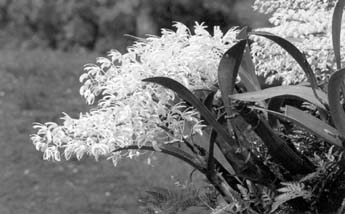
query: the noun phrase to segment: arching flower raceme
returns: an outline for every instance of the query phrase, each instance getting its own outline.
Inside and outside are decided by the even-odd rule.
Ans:
[[[92,109],[87,113],[82,114],[76,119],[70,117],[66,114],[61,125],[50,122],[43,124],[35,124],[34,128],[38,129],[37,133],[30,136],[36,148],[44,153],[44,159],[60,160],[60,153],[64,152],[64,156],[67,160],[74,154],[79,160],[85,155],[91,155],[97,159],[101,156],[111,158],[115,165],[122,156],[136,156],[138,152],[130,150],[126,153],[120,152],[112,153],[116,149],[132,145],[142,146],[147,145],[153,145],[157,150],[160,144],[178,141],[196,132],[201,133],[202,125],[198,113],[192,109],[179,102],[174,102],[175,96],[173,92],[154,84],[144,83],[141,79],[157,76],[164,76],[172,78],[180,82],[191,90],[203,88],[211,88],[217,82],[217,67],[223,53],[236,42],[237,29],[230,29],[225,35],[218,27],[214,27],[212,36],[206,29],[205,25],[196,23],[193,35],[187,27],[180,23],[174,25],[176,31],[162,29],[162,37],[150,37],[138,40],[123,54],[115,50],[110,51],[108,57],[97,58],[97,64],[89,64],[85,66],[85,72],[80,76],[80,80],[83,84],[80,90],[81,95],[86,99],[87,103],[92,104],[98,99],[96,108]],[[192,126],[190,131],[186,132],[186,123]]]
[[[44,159],[60,160],[60,153],[63,152],[66,159],[74,155],[79,159],[86,155],[92,155],[97,159],[101,156],[111,157],[115,164],[124,155],[131,157],[138,154],[131,150],[127,153],[113,153],[114,150],[131,145],[152,145],[158,148],[161,143],[172,143],[196,132],[201,133],[202,126],[198,113],[190,108],[186,108],[183,103],[175,102],[175,96],[173,92],[154,84],[142,83],[143,79],[156,76],[165,76],[175,79],[191,90],[203,88],[212,88],[217,81],[217,67],[223,53],[236,42],[237,29],[231,29],[224,34],[219,27],[214,27],[212,36],[206,29],[205,25],[196,23],[194,27],[194,33],[184,25],[180,23],[174,23],[175,31],[163,29],[160,37],[151,36],[145,39],[140,39],[136,42],[123,54],[115,50],[110,51],[108,57],[101,57],[97,59],[96,64],[89,64],[85,66],[85,72],[80,76],[80,80],[83,84],[80,89],[80,93],[90,105],[97,100],[97,107],[75,119],[71,118],[67,115],[62,118],[64,122],[60,125],[51,122],[33,125],[39,130],[31,138],[36,148],[44,153]],[[328,1],[320,0],[315,1],[309,0],[286,1],[280,0],[256,0],[253,7],[257,10],[271,15],[270,21],[274,27],[261,29],[286,38],[304,52],[316,75],[320,79],[326,79],[330,72],[335,69],[334,56],[331,40],[331,16],[335,0]],[[277,45],[264,38],[258,37],[252,37],[251,50],[257,74],[272,75],[266,80],[271,81],[276,78],[282,78],[285,84],[300,82],[306,79],[300,67],[289,54]],[[345,45],[341,44],[341,56],[345,56]],[[186,124],[191,127],[186,130]]]
[[[273,27],[261,29],[275,34],[287,39],[299,48],[305,55],[308,61],[311,65],[316,75],[319,79],[324,80],[330,74],[331,70],[335,69],[335,64],[331,36],[331,29],[332,11],[335,4],[335,0],[298,0],[294,1],[274,0],[255,0],[253,8],[260,12],[270,14],[271,18],[269,20],[273,25]],[[277,45],[267,39],[256,37],[252,47],[252,53],[254,57],[257,73],[266,75],[274,73],[268,81],[278,78],[283,78],[284,84],[297,83],[303,81],[306,77],[299,66],[288,53]],[[342,30],[342,38],[345,36],[344,30]],[[345,53],[345,49],[343,47],[341,53]],[[343,39],[342,41],[342,48],[345,44]]]

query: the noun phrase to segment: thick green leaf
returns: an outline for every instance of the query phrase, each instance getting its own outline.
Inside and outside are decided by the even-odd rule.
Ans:
[[[318,91],[319,96],[321,99],[323,103],[316,99],[311,88],[310,87],[300,86],[296,85],[296,86],[289,85],[291,86],[281,86],[273,87],[265,89],[258,91],[250,92],[235,94],[231,95],[230,98],[243,101],[252,102],[256,102],[280,96],[285,97],[291,97],[301,99],[309,102],[323,109],[325,109],[324,105],[322,104],[327,102],[327,96],[323,91],[319,90]]]
[[[202,135],[198,134],[193,135],[192,140],[194,143],[205,148],[210,148],[210,147],[209,143],[214,141],[213,140],[214,135],[211,139],[211,135],[212,133],[217,134],[212,127],[208,127],[203,130],[203,134]],[[229,161],[226,160],[226,158],[217,144],[217,140],[220,140],[216,138],[213,152],[213,158],[217,160],[230,174],[234,175],[236,174],[233,168],[229,162]],[[205,155],[207,158],[210,154],[211,155],[210,149],[209,149]]]
[[[246,40],[242,40],[236,44],[229,49],[223,56],[219,64],[218,69],[218,79],[219,87],[221,92],[222,98],[227,115],[232,115],[232,109],[230,100],[229,95],[233,94],[239,69],[242,60],[242,56],[246,45]],[[237,132],[235,129],[234,131],[231,119],[228,119],[227,122],[229,132],[232,134]]]
[[[244,85],[247,90],[247,91],[251,91],[260,90],[261,89],[259,81],[257,76],[255,72],[255,67],[251,57],[249,45],[245,46],[245,51],[243,55],[241,65],[239,69],[239,74]],[[248,39],[248,29],[249,28],[245,27],[241,29],[236,38],[240,40],[243,39]]]
[[[242,61],[242,63],[239,69],[239,75],[241,79],[241,81],[245,87],[247,91],[256,91],[261,89],[261,87],[258,78],[255,74],[255,71],[249,66],[245,65],[245,62],[247,57],[245,56],[247,52],[245,52]],[[246,48],[247,50],[247,47]]]
[[[328,96],[330,112],[331,116],[336,127],[342,136],[345,136],[345,115],[343,106],[340,102],[343,97],[341,93],[342,85],[344,81],[345,73],[345,69],[340,69],[331,75],[331,78],[329,79],[328,88]]]
[[[315,168],[311,162],[303,158],[299,153],[299,152],[290,147],[286,141],[276,134],[276,133],[269,125],[267,121],[259,114],[251,109],[247,107],[247,104],[239,102],[234,104],[235,108],[238,109],[240,114],[247,123],[251,125],[252,130],[260,137],[263,142],[267,147],[269,153],[272,157],[273,160],[288,170],[293,174],[306,174],[312,172]],[[259,110],[270,112],[265,108],[259,108]]]
[[[232,94],[234,90],[236,79],[242,59],[242,57],[246,44],[246,40],[242,40],[236,44],[229,49],[223,56],[219,64],[218,69],[218,81],[223,100],[225,106],[229,106],[230,105],[230,101],[228,96]]]
[[[283,105],[285,100],[283,97],[279,96],[280,97],[274,97],[270,99],[269,100],[267,105],[267,109],[271,111],[278,112],[280,111]],[[273,128],[278,128],[280,124],[279,120],[277,119],[279,118],[274,115],[269,113],[268,112],[267,117],[268,121],[270,126]]]
[[[341,29],[341,25],[343,12],[345,5],[345,0],[338,0],[336,4],[333,12],[332,23],[332,39],[334,52],[337,68],[338,69],[342,68],[341,67],[340,45]]]
[[[175,157],[189,164],[193,167],[198,170],[202,173],[206,174],[207,170],[206,169],[206,163],[202,163],[197,159],[195,158],[190,154],[176,147],[169,145],[161,145],[159,146],[160,152],[161,152]],[[143,146],[133,145],[129,145],[115,150],[112,152],[116,152],[126,150],[142,150],[157,151],[157,149],[152,146]]]
[[[337,146],[342,147],[342,143],[340,139],[335,136],[339,135],[338,131],[333,127],[329,125],[323,121],[303,111],[291,106],[287,105],[285,111],[285,116],[297,123],[299,125],[308,130],[314,134],[320,137],[325,139],[328,142]]]
[[[276,43],[289,53],[297,62],[305,73],[312,87],[314,95],[321,101],[316,91],[318,87],[316,78],[311,67],[308,62],[304,54],[295,46],[290,42],[289,41],[278,36],[268,32],[256,31],[255,32],[251,32],[252,35],[261,36],[262,36],[275,42]]]
[[[299,109],[292,106],[287,105],[285,109],[285,114],[273,111],[270,111],[263,108],[254,108],[256,109],[264,111],[269,111],[269,113],[273,114],[280,118],[289,120],[301,127],[304,128],[317,136],[324,139],[328,142],[339,147],[342,147],[342,141],[336,136],[339,136],[339,132],[333,127],[329,125],[323,121]]]
[[[236,39],[240,40],[245,39],[249,38],[248,37],[248,27],[246,26],[242,28],[238,33],[236,37]]]
[[[150,82],[159,84],[176,92],[179,96],[181,98],[192,105],[193,106],[199,111],[201,115],[205,120],[208,123],[215,129],[220,137],[224,140],[229,143],[233,143],[233,139],[231,137],[223,127],[223,126],[216,121],[212,114],[202,103],[198,98],[193,95],[191,91],[178,82],[170,78],[164,77],[151,77],[153,78],[149,78],[142,80],[145,82]]]
[[[209,93],[203,102],[203,103],[206,107],[207,109],[211,110],[215,94],[216,93],[212,91],[212,92]]]
[[[207,170],[210,172],[214,171],[214,147],[217,135],[217,131],[216,133],[212,128],[210,137],[209,142],[209,153],[207,166]]]
[[[235,173],[234,170],[224,156],[217,145],[215,145],[217,134],[212,128],[208,129],[205,129],[203,135],[198,135],[193,136],[193,142],[196,142],[198,146],[199,145],[205,145],[209,144],[209,148],[208,152],[203,150],[203,154],[207,157],[207,171],[206,175],[211,181],[213,176],[213,179],[215,174],[221,174],[222,176],[229,185],[234,189],[238,191],[237,185],[239,180],[235,177]]]
[[[233,139],[220,123],[218,123],[212,115],[210,111],[202,104],[200,100],[193,95],[188,89],[176,81],[172,79],[165,77],[154,77],[142,80],[145,82],[150,82],[159,84],[176,92],[179,96],[181,98],[195,107],[199,111],[201,115],[214,129],[217,133],[220,138],[216,142],[223,154],[226,159],[231,165],[238,176],[249,179],[257,183],[263,183],[272,182],[273,177],[272,174],[267,167],[258,167],[259,161],[256,156],[252,155],[248,149],[241,147],[239,152],[239,148],[236,141]]]

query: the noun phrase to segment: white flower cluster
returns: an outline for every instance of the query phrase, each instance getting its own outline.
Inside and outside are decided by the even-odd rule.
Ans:
[[[335,0],[297,0],[293,1],[275,0],[256,0],[254,4],[254,9],[271,15],[270,22],[275,26],[270,28],[258,29],[273,33],[287,39],[299,48],[305,55],[307,59],[318,78],[324,80],[331,71],[330,68],[335,69],[334,55],[333,50],[331,36],[331,24],[333,9],[335,4]],[[277,45],[263,38],[256,38],[252,46],[252,53],[255,58],[256,71],[260,74],[265,75],[275,73],[269,80],[276,78],[283,78],[285,84],[296,83],[305,80],[305,76],[302,70],[289,54]],[[345,35],[345,28],[342,32],[342,39]],[[345,53],[345,49],[342,47],[342,53]],[[342,45],[344,47],[344,41]]]
[[[191,90],[212,87],[217,81],[217,67],[223,53],[236,42],[237,30],[231,29],[224,35],[218,27],[214,27],[212,36],[206,29],[205,25],[196,23],[193,35],[187,27],[180,23],[174,25],[177,31],[162,30],[162,36],[138,40],[133,46],[128,48],[127,53],[123,54],[115,50],[111,51],[108,58],[97,58],[97,64],[90,64],[85,66],[85,73],[80,76],[80,81],[84,83],[80,90],[81,95],[91,104],[97,100],[97,107],[85,114],[81,114],[77,120],[66,115],[62,118],[64,122],[61,126],[51,122],[33,125],[39,131],[31,137],[36,148],[44,153],[44,159],[60,160],[61,151],[67,160],[74,154],[79,160],[85,154],[91,155],[98,159],[101,155],[113,160],[115,165],[120,157],[137,155],[138,153],[130,150],[125,153],[112,151],[131,145],[152,145],[158,149],[160,144],[178,141],[196,132],[200,133],[203,126],[196,111],[187,107],[182,103],[176,102],[173,92],[155,84],[141,82],[145,78],[159,76],[170,77],[180,82]]]

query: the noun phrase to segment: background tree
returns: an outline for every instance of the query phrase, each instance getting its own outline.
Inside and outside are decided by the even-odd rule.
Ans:
[[[256,27],[264,23],[265,16],[253,12],[250,6],[252,0],[240,1],[233,1],[219,0],[213,1],[199,0],[193,1],[179,0],[175,1],[169,0],[155,0],[151,1],[143,0],[99,0],[93,1],[69,0],[31,0],[25,1],[15,0],[11,1],[3,0],[0,3],[1,16],[0,18],[2,30],[17,37],[17,43],[30,47],[46,47],[56,49],[69,50],[75,48],[84,48],[90,50],[106,51],[111,47],[124,47],[131,43],[133,39],[123,36],[126,34],[137,36],[145,36],[145,34],[160,34],[158,29],[165,28],[169,28],[174,21],[184,22],[188,27],[192,27],[195,21],[204,22],[209,26],[218,25],[224,30],[236,25],[247,25],[251,27]]]

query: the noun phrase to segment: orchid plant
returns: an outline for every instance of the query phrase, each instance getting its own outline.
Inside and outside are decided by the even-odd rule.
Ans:
[[[194,33],[181,23],[174,23],[175,31],[163,29],[160,37],[151,36],[145,39],[139,39],[123,54],[115,50],[110,51],[108,57],[97,58],[97,64],[88,64],[79,79],[83,84],[79,91],[89,104],[97,103],[96,107],[74,119],[65,114],[61,125],[51,122],[33,125],[38,131],[31,138],[37,150],[42,151],[44,160],[61,161],[61,153],[68,160],[74,155],[79,159],[86,155],[94,156],[96,160],[102,157],[112,160],[115,166],[121,158],[137,156],[146,150],[161,152],[183,160],[205,175],[227,204],[215,213],[267,213],[307,211],[314,212],[344,210],[345,187],[335,188],[334,184],[341,185],[345,177],[345,168],[343,156],[344,124],[342,105],[339,101],[343,100],[342,89],[344,70],[340,69],[344,49],[340,46],[341,19],[345,1],[255,1],[254,8],[272,14],[271,20],[275,27],[248,32],[246,28],[233,28],[224,33],[216,26],[210,34],[204,24],[195,23]],[[277,78],[283,78],[282,84],[295,84],[262,89],[257,75],[266,75],[268,83]],[[217,147],[231,168],[227,169],[214,153]],[[328,87],[320,87],[329,80]],[[327,198],[334,198],[333,203]],[[330,202],[333,207],[326,207]]]

